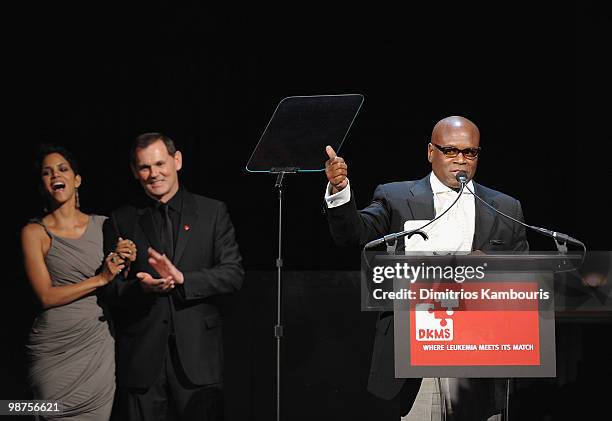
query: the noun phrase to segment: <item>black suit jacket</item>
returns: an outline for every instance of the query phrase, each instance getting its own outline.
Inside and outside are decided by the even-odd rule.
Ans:
[[[174,264],[184,275],[184,284],[176,287],[170,294],[145,293],[135,275],[141,271],[159,277],[149,264],[147,250],[149,246],[161,251],[158,229],[155,225],[150,204],[128,205],[113,212],[104,225],[104,253],[114,250],[118,237],[135,241],[137,248],[137,260],[132,263],[127,277],[120,275],[104,289],[103,295],[110,307],[115,331],[117,384],[121,386],[148,388],[160,373],[170,333],[174,332],[179,359],[189,380],[196,385],[222,383],[223,348],[218,296],[236,291],[241,287],[244,275],[233,226],[224,203],[184,191],[178,234],[175,241]]]
[[[371,205],[360,211],[357,210],[353,192],[350,202],[338,207],[327,209],[328,220],[332,237],[338,245],[364,244],[372,240],[393,232],[403,231],[405,220],[432,220],[435,215],[432,190],[428,176],[420,180],[391,183],[377,186]],[[475,232],[473,242],[473,250],[492,251],[528,251],[528,245],[524,227],[499,215],[475,199]],[[395,379],[394,370],[394,350],[392,312],[382,312],[376,326],[376,334],[367,389],[377,396],[386,399],[391,399],[399,393],[407,379]],[[523,222],[522,208],[519,201],[505,194],[474,183],[475,193],[495,208]]]

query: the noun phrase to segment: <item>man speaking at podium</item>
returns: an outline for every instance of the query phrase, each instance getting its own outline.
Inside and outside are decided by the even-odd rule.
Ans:
[[[328,209],[327,213],[331,234],[337,245],[363,244],[391,233],[403,231],[407,221],[430,220],[444,212],[457,197],[460,186],[456,173],[463,171],[467,174],[469,188],[493,207],[521,221],[523,217],[520,202],[512,197],[473,182],[480,152],[480,133],[476,125],[465,117],[451,116],[441,120],[434,126],[427,152],[432,172],[419,180],[388,183],[377,187],[370,205],[362,210],[357,210],[355,198],[350,187],[347,164],[329,145],[326,149],[328,159],[325,166],[328,183],[325,198]],[[446,412],[446,420],[465,421],[481,421],[500,411],[502,404],[496,404],[495,381],[491,379],[423,379],[394,378],[393,316],[391,312],[382,312],[379,316],[367,389],[378,397],[389,400],[399,396],[403,420],[436,419],[436,414]],[[442,240],[435,245],[442,251],[468,252],[473,251],[528,251],[525,228],[501,216],[477,201],[465,188],[464,193],[452,209],[436,222],[436,231],[443,233]],[[408,415],[420,388],[418,403]],[[444,397],[444,408],[440,408],[439,395]]]

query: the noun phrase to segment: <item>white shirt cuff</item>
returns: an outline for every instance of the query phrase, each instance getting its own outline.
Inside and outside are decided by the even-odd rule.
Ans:
[[[347,186],[342,190],[334,194],[331,194],[332,187],[330,183],[327,184],[325,194],[325,200],[328,208],[333,208],[341,206],[349,202],[351,198],[350,187],[350,182],[347,178]]]

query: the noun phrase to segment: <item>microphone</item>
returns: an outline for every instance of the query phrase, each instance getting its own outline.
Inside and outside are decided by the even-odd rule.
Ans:
[[[467,183],[468,179],[468,176],[466,171],[458,171],[455,178],[456,178],[457,181],[463,185],[463,184]]]
[[[461,185],[458,196],[446,210],[430,221],[417,229],[411,230],[406,230],[399,232],[389,234],[369,242],[364,246],[364,250],[378,246],[384,243],[389,244],[389,240],[396,240],[406,236],[410,237],[415,234],[421,235],[424,240],[428,240],[427,234],[420,231],[440,218],[450,210],[457,202],[463,193],[465,187],[468,180],[468,176],[466,171],[458,171],[455,177],[457,181],[461,183]]]
[[[369,242],[364,246],[364,250],[372,248],[378,246],[391,240],[396,240],[399,238],[406,236],[410,237],[415,234],[421,235],[424,240],[429,240],[427,234],[421,231],[421,230],[435,220],[432,220],[427,224],[417,229],[398,232],[386,235],[380,238],[373,240]]]
[[[544,228],[533,226],[527,226],[530,228],[545,235],[553,238],[563,243],[568,243],[580,246],[585,247],[584,243],[568,235],[562,233],[549,230]]]

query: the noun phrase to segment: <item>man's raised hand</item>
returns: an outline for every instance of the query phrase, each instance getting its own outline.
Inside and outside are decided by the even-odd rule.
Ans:
[[[339,157],[331,146],[327,145],[326,148],[326,152],[329,158],[325,164],[325,172],[329,182],[332,187],[332,195],[344,189],[348,184],[347,174],[348,168],[343,158]]]

